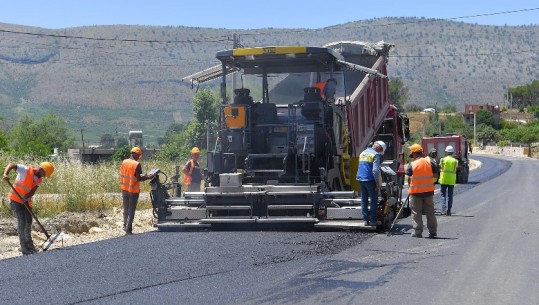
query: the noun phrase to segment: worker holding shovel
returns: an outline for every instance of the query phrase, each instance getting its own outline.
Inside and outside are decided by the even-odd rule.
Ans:
[[[31,199],[42,182],[44,177],[49,178],[54,171],[54,167],[52,163],[48,162],[42,162],[39,167],[27,166],[20,164],[9,163],[6,167],[3,174],[3,180],[11,185],[11,189],[8,195],[10,202],[10,206],[14,213],[17,219],[17,229],[21,246],[20,250],[23,255],[34,254],[38,251],[33,242],[31,234],[33,216],[31,210],[32,204]],[[9,180],[9,172],[16,169],[17,173],[15,183],[12,185]]]

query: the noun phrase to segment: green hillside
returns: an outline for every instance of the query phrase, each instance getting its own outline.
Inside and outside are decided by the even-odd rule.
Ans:
[[[50,112],[63,116],[79,141],[82,128],[86,140],[96,144],[103,133],[126,135],[129,130],[143,130],[148,144],[157,142],[171,123],[186,123],[192,117],[191,100],[197,89],[182,81],[183,77],[219,63],[214,57],[216,51],[231,48],[233,35],[238,33],[242,46],[284,45],[319,45],[338,40],[386,41],[395,44],[396,48],[389,60],[389,76],[399,76],[411,90],[411,102],[420,106],[454,104],[462,111],[465,103],[502,104],[505,87],[521,85],[538,78],[539,26],[488,26],[459,22],[418,18],[381,18],[337,25],[316,30],[284,29],[236,30],[184,27],[122,26],[94,26],[56,30],[0,24],[0,116],[13,120],[23,113],[38,117]]]

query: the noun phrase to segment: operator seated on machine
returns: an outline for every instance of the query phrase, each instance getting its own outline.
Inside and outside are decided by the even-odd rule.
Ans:
[[[253,104],[253,99],[250,95],[250,89],[244,88],[233,89],[234,94],[233,103],[235,104],[239,104],[252,106]]]
[[[326,102],[330,100],[334,100],[334,96],[336,92],[337,82],[335,79],[331,78],[326,81],[316,83],[314,86],[315,87],[320,89],[320,93],[322,100],[322,101]]]

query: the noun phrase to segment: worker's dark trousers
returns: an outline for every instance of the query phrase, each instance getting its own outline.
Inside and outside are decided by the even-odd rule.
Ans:
[[[17,229],[21,247],[21,250],[23,253],[32,248],[33,248],[33,243],[31,235],[32,220],[32,216],[24,205],[11,200],[10,206],[15,215],[17,219]]]
[[[187,191],[192,192],[200,192],[200,188],[201,184],[200,182],[198,183],[192,183],[187,187]]]
[[[453,202],[453,195],[454,185],[447,185],[441,184],[440,191],[441,189],[441,201],[442,211],[448,210],[451,211]],[[447,202],[447,207],[446,205]]]
[[[139,196],[139,193],[132,193],[122,190],[123,208],[123,224],[125,232],[132,233],[132,225]]]

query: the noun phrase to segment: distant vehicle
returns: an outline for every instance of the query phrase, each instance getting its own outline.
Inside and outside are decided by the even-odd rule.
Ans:
[[[454,156],[458,161],[457,174],[457,183],[467,183],[469,174],[469,162],[468,155],[470,148],[470,144],[465,135],[438,135],[431,137],[422,137],[422,143],[423,151],[427,153],[434,148],[438,151],[437,163],[439,164],[439,159],[446,155],[444,153],[446,146],[451,145],[455,149]]]
[[[433,108],[426,108],[421,111],[427,113],[436,113],[436,110]]]

